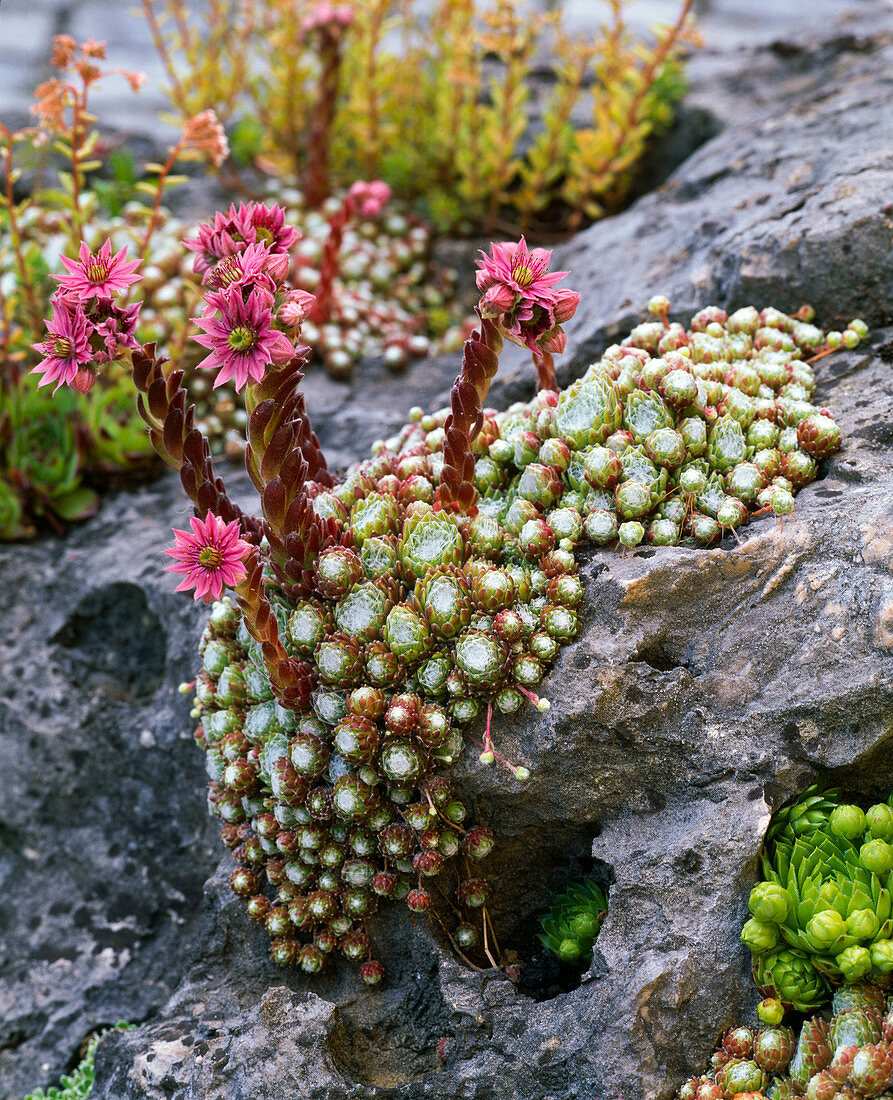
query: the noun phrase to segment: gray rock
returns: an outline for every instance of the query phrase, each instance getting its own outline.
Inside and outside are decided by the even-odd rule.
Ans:
[[[175,685],[191,675],[201,618],[159,570],[159,551],[187,515],[173,478],[106,502],[99,516],[64,538],[0,550],[4,735],[0,759],[8,779],[0,819],[3,937],[0,960],[0,1094],[11,1099],[59,1074],[87,1032],[123,1017],[141,1026],[106,1036],[97,1052],[96,1100],[262,1100],[275,1097],[435,1100],[651,1100],[669,1097],[685,1075],[701,1068],[722,1028],[752,1016],[757,998],[738,936],[769,811],[818,776],[874,797],[892,786],[890,724],[893,634],[893,445],[888,326],[863,349],[821,360],[819,398],[834,410],[847,442],[782,527],[763,517],[712,551],[662,548],[623,558],[610,551],[589,552],[582,565],[587,598],[580,639],[565,649],[543,688],[554,707],[499,724],[498,745],[533,771],[525,786],[467,760],[458,766],[476,818],[496,830],[501,846],[484,869],[495,888],[494,918],[503,947],[515,948],[524,964],[517,986],[500,972],[463,969],[429,927],[397,908],[374,917],[372,933],[391,974],[383,990],[362,989],[346,965],[314,983],[271,966],[266,939],[227,890],[228,863],[204,814],[200,755],[189,743],[188,707]],[[742,116],[691,158],[660,192],[576,238],[557,257],[586,296],[569,332],[568,377],[635,321],[651,293],[666,292],[683,318],[703,304],[815,305],[823,324],[860,315],[891,325],[888,99],[893,41],[881,34],[770,57],[759,51],[738,59],[753,74],[775,71],[774,116],[762,120],[744,95]],[[457,363],[444,358],[393,379],[374,363],[348,387],[311,375],[307,397],[317,429],[337,461],[346,462],[401,423],[408,404],[443,404]],[[541,967],[535,947],[536,919],[553,891],[586,872],[611,882],[611,906],[590,968],[577,989]],[[522,354],[508,354],[492,394],[494,406],[529,393],[533,375]],[[733,93],[720,75],[715,100]]]

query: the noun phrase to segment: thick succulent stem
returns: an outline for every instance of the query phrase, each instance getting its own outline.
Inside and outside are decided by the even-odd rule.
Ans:
[[[474,483],[474,458],[470,447],[483,425],[483,403],[498,366],[498,356],[502,349],[503,339],[498,322],[482,317],[478,311],[481,322],[481,330],[475,330],[465,344],[461,371],[454,383],[451,393],[451,412],[445,423],[444,464],[435,503],[441,508],[448,508],[471,515],[476,513],[477,490]]]
[[[261,646],[265,666],[276,698],[283,706],[298,711],[308,708],[315,680],[313,670],[308,664],[288,655],[280,637],[277,619],[269,602],[264,593],[263,569],[258,552],[254,551],[245,563],[248,575],[235,589],[235,596],[248,631]]]
[[[193,501],[198,518],[204,519],[210,511],[227,523],[238,519],[243,539],[257,545],[263,532],[260,522],[240,509],[229,497],[222,479],[216,475],[207,441],[194,423],[194,405],[186,406],[187,391],[182,385],[183,371],[177,370],[165,374],[164,365],[168,360],[156,356],[154,342],[132,352],[134,384],[139,392],[137,400],[139,413],[147,425],[153,447],[166,464],[178,471],[186,494]]]
[[[554,365],[554,359],[551,353],[547,351],[533,351],[533,358],[537,371],[538,380],[537,385],[538,390],[559,390]]]
[[[282,589],[293,598],[306,593],[313,585],[312,565],[322,550],[338,541],[338,532],[334,521],[317,518],[307,493],[307,482],[314,481],[329,486],[332,482],[318,440],[312,430],[299,387],[303,379],[302,368],[310,351],[302,347],[299,353],[279,370],[270,372],[249,392],[246,467],[259,493],[265,522],[263,529],[271,548],[271,562]]]

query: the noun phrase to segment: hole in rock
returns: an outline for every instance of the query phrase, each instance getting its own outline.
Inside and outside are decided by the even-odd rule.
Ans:
[[[579,966],[565,963],[544,947],[538,938],[540,927],[539,916],[544,916],[549,909],[548,902],[542,913],[538,915],[533,928],[535,946],[529,960],[522,965],[518,989],[537,1003],[545,1001],[579,988],[590,964],[590,959],[586,958]],[[591,861],[594,865],[591,873],[572,880],[578,884],[590,879],[603,888],[607,895],[614,878],[612,867],[600,861]],[[565,888],[572,883],[567,882]]]
[[[0,849],[5,849],[9,852],[19,854],[23,847],[23,839],[18,831],[0,820]]]
[[[691,668],[682,654],[676,651],[674,646],[664,637],[646,639],[637,646],[633,659],[647,664],[656,671],[665,672],[673,671],[678,668]]]
[[[872,724],[883,724],[885,730],[868,749],[845,764],[835,767],[816,767],[813,761],[802,761],[806,765],[797,775],[793,787],[787,783],[782,786],[769,781],[765,786],[764,797],[774,813],[799,798],[808,785],[816,784],[823,788],[840,788],[845,798],[857,802],[865,808],[873,803],[886,802],[893,789],[893,729],[887,728],[887,719],[879,713]],[[827,722],[824,731],[828,740],[845,743],[868,739],[869,731],[860,729],[860,717],[850,717],[849,721],[841,715],[838,722]],[[792,721],[787,724],[782,731],[789,741],[796,740],[799,732],[799,725]],[[870,722],[869,715],[864,715],[862,721]]]
[[[85,1034],[70,1056],[62,1072],[69,1075],[74,1072],[86,1056],[87,1050],[92,1039],[100,1032],[107,1032],[115,1027],[115,1023],[100,1021]]]
[[[62,664],[68,677],[82,687],[97,689],[114,698],[131,701],[150,698],[160,685],[164,674],[166,655],[166,636],[158,617],[149,608],[144,591],[135,584],[120,582],[87,593],[51,641],[64,651]]]
[[[845,795],[855,796],[863,806],[886,801],[893,790],[893,730],[887,728],[886,732],[863,754],[850,763],[827,771],[817,778],[826,785],[841,788]],[[858,730],[859,722],[855,721],[850,729],[854,735]],[[869,731],[859,731],[865,735]]]
[[[21,1030],[12,1030],[0,1040],[0,1050],[7,1050],[14,1051],[28,1040],[29,1035]]]
[[[597,823],[574,824],[549,822],[536,825],[510,837],[500,837],[498,843],[498,864],[484,866],[484,870],[492,888],[493,901],[489,907],[504,955],[510,960],[514,957],[520,961],[519,991],[536,1001],[547,1000],[578,987],[586,967],[571,967],[563,964],[544,948],[539,938],[542,929],[540,920],[548,914],[553,897],[564,893],[570,885],[590,878],[606,889],[613,881],[613,868],[591,857],[592,839],[600,831]]]

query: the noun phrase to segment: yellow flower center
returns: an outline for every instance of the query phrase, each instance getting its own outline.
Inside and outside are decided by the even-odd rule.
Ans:
[[[59,336],[55,336],[51,342],[54,355],[60,358],[68,358],[72,356],[73,352],[73,347],[71,341],[67,338]]]
[[[229,346],[233,351],[240,352],[244,352],[249,350],[256,344],[256,334],[249,328],[244,326],[240,326],[233,329],[228,335],[227,340]]]
[[[94,258],[85,263],[85,272],[89,281],[94,284],[102,284],[106,279],[109,272],[109,264]]]
[[[223,560],[222,555],[218,547],[214,546],[206,546],[199,552],[198,559],[199,564],[204,568],[210,571],[216,571],[220,566]]]

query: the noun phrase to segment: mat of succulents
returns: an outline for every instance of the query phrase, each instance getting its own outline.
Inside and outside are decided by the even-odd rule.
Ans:
[[[821,459],[841,445],[830,411],[813,405],[814,363],[840,346],[857,344],[866,327],[857,320],[843,333],[822,333],[805,307],[794,317],[772,310],[703,308],[687,328],[670,320],[668,300],[651,299],[651,315],[563,392],[555,386],[554,361],[580,296],[559,286],[568,273],[549,271],[550,253],[520,241],[497,243],[478,261],[478,328],[468,337],[448,410],[412,412],[408,425],[339,477],[329,471],[299,389],[309,352],[301,337],[313,296],[289,285],[287,255],[296,235],[279,206],[250,202],[217,217],[186,243],[205,288],[195,338],[208,354],[199,366],[245,393],[247,469],[260,497],[261,517],[249,516],[230,499],[187,398],[183,372],[121,325],[113,348],[106,323],[116,308],[112,296],[138,277],[124,250],[86,248],[65,264],[36,372],[41,384],[89,390],[111,359],[127,366],[154,449],[178,473],[195,513],[167,551],[180,590],[213,604],[194,689],[195,739],[206,755],[210,805],[235,862],[231,883],[251,919],[266,926],[275,960],[316,973],[338,954],[358,964],[362,980],[374,985],[385,977],[365,920],[381,904],[397,902],[431,918],[470,967],[500,966],[503,951],[488,909],[489,887],[479,868],[498,842],[487,828],[475,823],[448,769],[473,744],[482,765],[500,765],[509,783],[524,783],[529,769],[500,750],[497,717],[527,704],[549,708],[535,690],[561,648],[576,636],[584,596],[575,555],[587,541],[632,552],[641,544],[712,543],[761,514],[788,515],[797,489],[817,476]],[[589,955],[604,912],[603,900],[582,886],[559,902],[571,934],[544,923],[544,935],[559,955]],[[505,339],[531,351],[537,395],[500,413],[483,406]]]

